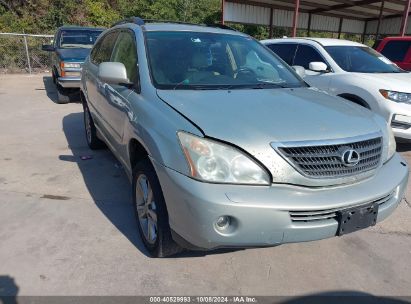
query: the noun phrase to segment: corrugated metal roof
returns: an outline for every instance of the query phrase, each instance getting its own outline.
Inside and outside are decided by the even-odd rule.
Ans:
[[[341,32],[363,34],[365,25],[367,24],[365,34],[375,34],[376,30],[382,2],[377,0],[300,0],[300,8],[297,28],[302,29],[307,29],[309,22],[309,15],[312,14],[310,29],[314,31],[327,31],[338,32],[340,25],[340,19],[343,19]],[[270,21],[270,13],[273,12],[273,26],[284,27],[292,27],[295,0],[225,0],[224,19],[227,21],[252,24],[269,25]],[[380,34],[398,34],[401,26],[402,16],[405,6],[406,0],[385,0],[382,14],[383,18],[380,27]],[[407,33],[411,34],[411,21],[408,25]]]

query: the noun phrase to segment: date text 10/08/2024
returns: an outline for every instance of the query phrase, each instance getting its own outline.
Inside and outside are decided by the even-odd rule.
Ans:
[[[220,297],[216,296],[197,296],[193,297],[187,296],[159,296],[155,297],[150,297],[149,300],[150,303],[259,303],[255,297],[241,296],[236,296],[228,297],[224,296]]]

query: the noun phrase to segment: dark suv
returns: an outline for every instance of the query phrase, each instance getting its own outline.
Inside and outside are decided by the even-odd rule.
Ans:
[[[69,102],[68,95],[74,90],[78,90],[80,86],[81,71],[83,62],[88,55],[97,38],[104,29],[98,28],[77,27],[72,26],[68,27],[60,27],[56,32],[52,45],[43,45],[42,48],[45,51],[52,52],[52,74],[53,82],[57,85],[58,99],[58,103],[65,103]]]

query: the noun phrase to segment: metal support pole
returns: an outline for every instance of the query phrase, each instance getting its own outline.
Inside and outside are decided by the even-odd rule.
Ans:
[[[270,39],[273,38],[273,11],[274,13],[273,8],[271,8],[270,11],[270,16],[269,31],[269,37]]]
[[[311,23],[312,15],[313,14],[309,13],[308,20],[307,32],[307,36],[310,37],[311,33]]]
[[[364,45],[365,41],[365,37],[367,29],[368,21],[365,21],[364,26],[362,37],[362,42]]]
[[[408,16],[410,11],[411,1],[411,0],[407,0],[405,4],[404,11],[402,19],[402,21],[400,33],[401,36],[405,36],[407,30]]]
[[[295,0],[295,7],[293,20],[292,37],[296,37],[297,33],[298,18],[299,14],[299,10],[300,0]]]
[[[30,59],[28,47],[27,41],[27,37],[28,36],[24,35],[24,41],[26,54],[27,60],[29,71],[30,74],[32,74],[31,64]]]
[[[378,39],[380,31],[380,27],[383,17],[383,13],[385,2],[385,0],[382,0],[380,9],[378,22],[377,25],[376,35],[376,39]]]
[[[224,26],[225,23],[224,14],[225,3],[225,0],[222,0],[221,3],[221,11],[222,13],[221,22]]]
[[[339,23],[338,35],[338,39],[342,38],[341,37],[341,34],[343,22],[343,18],[340,18]]]

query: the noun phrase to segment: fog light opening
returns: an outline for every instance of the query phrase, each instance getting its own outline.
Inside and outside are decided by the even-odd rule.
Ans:
[[[231,217],[229,216],[220,216],[217,220],[215,224],[216,228],[220,231],[225,231],[231,224]]]

